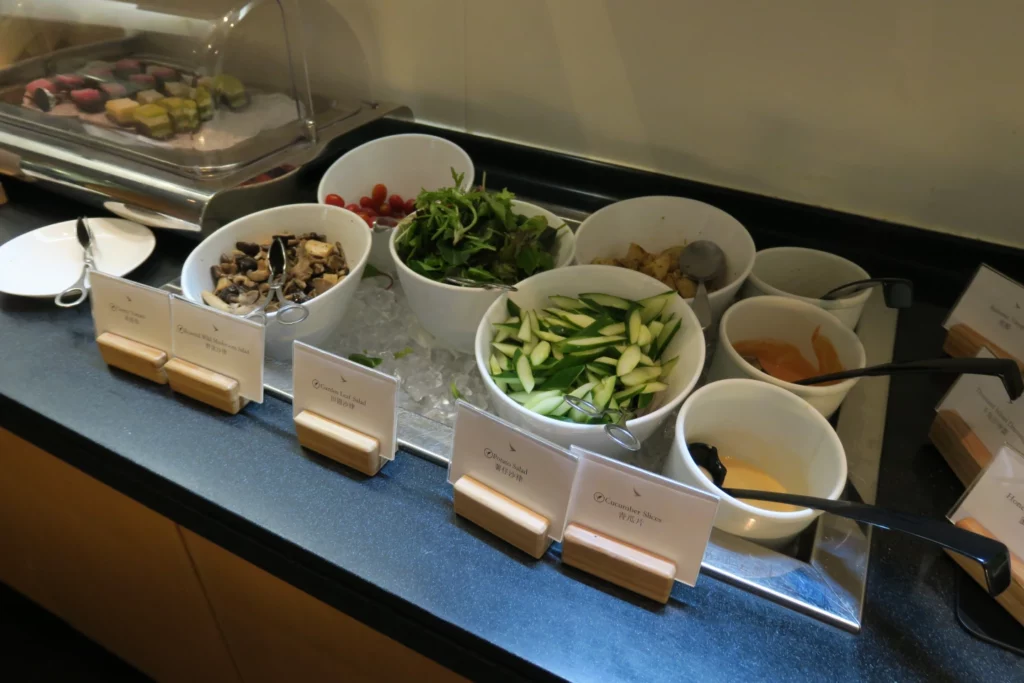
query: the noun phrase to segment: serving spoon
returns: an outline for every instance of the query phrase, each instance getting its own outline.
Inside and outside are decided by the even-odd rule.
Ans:
[[[682,274],[698,283],[697,290],[694,299],[692,308],[701,326],[702,330],[706,330],[712,323],[712,317],[706,283],[718,279],[725,269],[725,254],[717,244],[709,240],[697,240],[687,245],[680,253],[678,261],[679,269]]]
[[[851,296],[866,289],[879,286],[883,287],[883,295],[887,307],[897,309],[909,308],[913,305],[914,293],[913,281],[900,278],[871,278],[851,282],[832,289],[819,298],[826,300],[835,300]]]
[[[686,444],[694,463],[708,473],[714,485],[732,498],[780,503],[821,510],[835,515],[881,528],[902,532],[936,544],[951,551],[965,556],[979,563],[984,573],[989,594],[995,596],[1008,589],[1011,579],[1009,550],[1003,543],[952,525],[948,521],[920,515],[895,511],[867,504],[792,494],[723,487],[728,470],[721,461],[716,448],[706,443],[695,442]]]

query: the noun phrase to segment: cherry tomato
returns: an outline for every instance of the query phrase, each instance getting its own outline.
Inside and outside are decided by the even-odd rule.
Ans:
[[[372,228],[374,224],[374,217],[364,213],[361,216],[367,224],[368,226]]]
[[[404,201],[401,196],[396,194],[392,194],[388,199],[387,202],[395,211],[400,210],[404,205]]]
[[[367,196],[362,196],[359,201],[359,205],[362,207],[375,207],[377,204],[371,197]]]
[[[351,203],[344,207],[348,210],[358,214],[363,210],[358,204]]]
[[[329,205],[344,207],[345,205],[344,199],[338,194],[328,194],[325,199],[325,203]]]
[[[403,208],[406,214],[411,214],[416,210],[415,203],[415,198],[410,198],[405,201]]]
[[[386,185],[379,183],[373,187],[371,194],[374,205],[378,206],[386,202],[387,196],[387,190]]]
[[[386,202],[380,205],[379,212],[380,216],[390,216],[392,213],[391,205]]]
[[[379,214],[374,208],[370,207],[363,207],[361,210],[363,213],[371,217],[375,217]]]

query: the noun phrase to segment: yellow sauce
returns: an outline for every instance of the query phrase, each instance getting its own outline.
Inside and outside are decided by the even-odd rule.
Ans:
[[[727,470],[725,488],[745,489],[781,493],[788,492],[777,479],[763,470],[741,459],[729,456],[720,456],[720,460]],[[793,505],[771,502],[741,499],[746,504],[767,510],[779,512],[792,512],[802,509]],[[710,481],[712,479],[705,470],[700,469]]]

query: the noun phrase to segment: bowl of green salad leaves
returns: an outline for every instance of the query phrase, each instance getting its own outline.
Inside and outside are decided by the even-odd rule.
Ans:
[[[484,314],[503,292],[494,285],[514,285],[527,277],[572,264],[575,254],[575,238],[569,227],[549,210],[518,200],[510,191],[491,192],[481,189],[462,190],[463,177],[453,171],[453,187],[421,192],[416,199],[416,210],[393,231],[390,247],[401,285],[415,314],[424,328],[448,348],[473,354],[476,331]]]

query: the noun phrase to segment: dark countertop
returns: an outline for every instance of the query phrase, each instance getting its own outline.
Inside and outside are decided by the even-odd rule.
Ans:
[[[932,546],[883,531],[875,533],[862,633],[849,634],[704,576],[693,589],[678,584],[669,605],[663,608],[559,564],[556,551],[536,562],[454,517],[444,468],[402,452],[375,478],[361,477],[301,450],[293,434],[290,405],[270,397],[233,418],[104,365],[95,346],[89,310],[57,310],[51,303],[0,296],[0,425],[335,607],[471,678],[559,677],[574,680],[965,680],[1010,680],[1024,676],[1024,659],[973,638],[955,622],[955,564]],[[935,404],[948,384],[925,377],[905,377],[892,381],[878,502],[903,510],[943,516],[963,490],[926,437]],[[12,203],[0,208],[0,243],[36,227],[77,216],[83,208],[27,185],[5,181]],[[959,282],[900,316],[896,359],[940,354],[941,322]],[[174,278],[192,243],[159,230],[157,253],[131,277],[155,286]],[[772,227],[744,218],[760,246],[786,240]],[[962,281],[978,264],[945,256],[931,262],[930,269],[953,263]],[[795,234],[792,243],[814,241]],[[987,261],[1009,256],[998,250]]]

